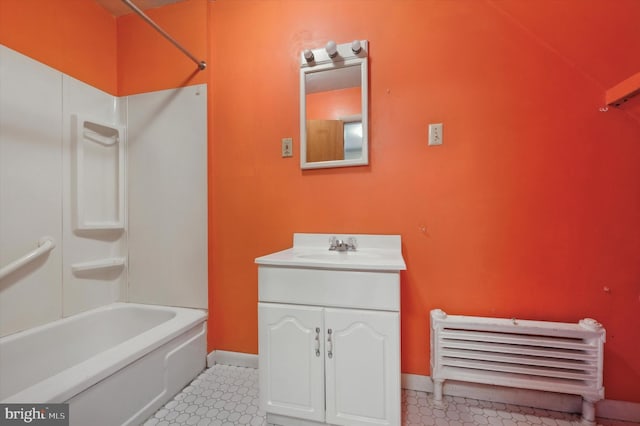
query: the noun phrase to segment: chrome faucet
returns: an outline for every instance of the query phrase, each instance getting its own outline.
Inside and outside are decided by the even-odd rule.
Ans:
[[[329,239],[330,245],[329,250],[342,252],[347,251],[355,251],[357,247],[357,243],[354,237],[348,238],[346,242],[341,239],[339,239],[334,236]]]

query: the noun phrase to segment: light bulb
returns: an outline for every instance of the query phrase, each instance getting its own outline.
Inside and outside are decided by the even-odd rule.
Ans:
[[[351,45],[351,48],[354,54],[359,54],[362,50],[361,44],[359,40],[354,40]]]
[[[327,51],[327,52],[330,58],[334,58],[337,54],[337,46],[335,42],[331,40],[326,44],[325,50]]]
[[[314,57],[313,52],[309,49],[305,49],[303,53],[304,57],[307,62],[311,62],[314,61]]]

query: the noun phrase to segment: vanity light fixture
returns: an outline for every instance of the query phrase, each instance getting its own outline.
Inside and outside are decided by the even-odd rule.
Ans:
[[[317,69],[325,65],[329,67],[342,66],[347,62],[354,60],[367,58],[368,54],[368,40],[355,40],[349,42],[338,44],[334,40],[330,40],[320,47],[315,49],[307,48],[303,49],[300,53],[300,67],[308,68],[306,67]]]
[[[328,41],[325,47],[325,49],[330,58],[334,58],[337,56],[338,52],[336,43],[332,40]]]
[[[362,47],[360,41],[358,40],[354,40],[351,45],[351,49],[353,52],[353,53],[357,55],[358,54],[362,51]]]
[[[313,62],[315,58],[313,52],[309,49],[305,49],[303,53],[305,60],[309,63]]]

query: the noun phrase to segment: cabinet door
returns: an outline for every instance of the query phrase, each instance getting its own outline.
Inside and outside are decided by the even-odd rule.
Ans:
[[[401,425],[400,350],[399,313],[326,308],[325,313],[325,323],[326,413],[327,423],[339,425]]]
[[[325,415],[324,394],[324,353],[323,330],[323,308],[267,303],[258,303],[259,340],[259,355],[260,401],[262,410],[271,413],[324,422]]]

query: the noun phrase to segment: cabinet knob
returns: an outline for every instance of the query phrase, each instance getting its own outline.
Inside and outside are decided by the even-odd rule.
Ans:
[[[328,347],[328,352],[327,354],[330,359],[333,357],[333,352],[332,333],[332,329],[329,328],[327,331],[328,335],[328,341],[327,339]]]
[[[315,351],[316,357],[320,357],[320,328],[318,327],[316,327],[315,332],[316,330],[315,343]]]

